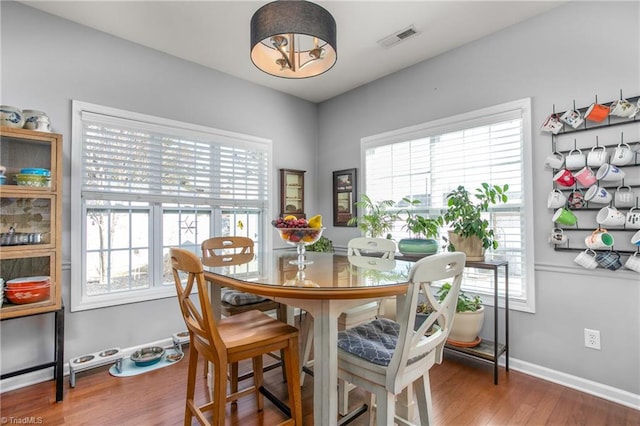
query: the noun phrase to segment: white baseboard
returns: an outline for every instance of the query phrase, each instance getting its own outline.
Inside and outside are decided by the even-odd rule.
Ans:
[[[561,372],[513,358],[509,358],[509,368],[514,370],[573,389],[605,399],[636,410],[640,410],[640,395],[629,392],[606,385]],[[504,362],[499,363],[504,367]]]

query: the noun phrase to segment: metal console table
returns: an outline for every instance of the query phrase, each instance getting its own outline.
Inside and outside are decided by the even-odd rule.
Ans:
[[[509,274],[508,265],[508,261],[488,261],[484,262],[466,262],[466,268],[472,268],[489,270],[493,270],[494,298],[494,341],[484,340],[477,346],[473,347],[462,347],[446,344],[445,348],[494,363],[494,384],[498,385],[498,360],[501,355],[505,353],[505,370],[509,370],[508,352],[509,346],[509,320],[508,280]],[[498,303],[499,299],[498,295],[499,271],[499,267],[504,267],[505,285],[504,327],[505,331],[505,339],[504,344],[498,343],[499,323],[499,308]]]
[[[54,353],[54,359],[53,361],[11,372],[0,375],[0,380],[2,380],[24,374],[52,367],[54,368],[54,375],[56,382],[56,402],[61,402],[63,399],[63,365],[64,331],[64,305],[60,309],[52,311],[42,312],[30,315],[4,319],[3,321],[22,318],[28,316],[48,314],[52,312],[55,314],[55,321],[54,330],[55,334]]]

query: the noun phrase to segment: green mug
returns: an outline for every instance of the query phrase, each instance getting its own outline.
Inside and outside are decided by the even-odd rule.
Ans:
[[[558,223],[563,225],[572,226],[577,223],[577,218],[573,212],[565,208],[560,208],[555,211],[553,218],[553,223]]]

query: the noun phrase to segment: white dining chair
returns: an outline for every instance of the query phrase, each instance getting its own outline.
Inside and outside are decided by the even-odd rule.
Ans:
[[[397,423],[411,425],[414,419],[401,419],[395,412],[396,396],[409,387],[413,388],[419,414],[419,425],[433,424],[432,404],[429,377],[429,370],[434,364],[442,362],[444,347],[454,316],[466,258],[464,252],[440,253],[424,258],[415,263],[410,272],[407,294],[400,298],[396,321],[381,318],[338,332],[338,378],[355,385],[371,393],[370,426],[373,422],[374,398],[376,425],[387,426]],[[420,325],[416,325],[416,310],[421,293],[434,309]],[[451,289],[443,301],[438,301],[430,287],[432,282],[451,281]]]
[[[386,268],[385,264],[379,264],[371,265],[367,264],[367,257],[375,256],[383,260],[393,262],[396,249],[396,244],[393,240],[380,238],[362,237],[357,237],[352,239],[348,242],[347,253],[350,263],[357,265],[361,262],[361,266],[370,269],[375,269]],[[380,312],[382,301],[376,301],[367,303],[348,310],[342,313],[338,320],[338,329],[343,330],[374,319],[377,317]],[[348,414],[348,395],[350,391],[354,386],[350,385],[342,380],[338,380],[338,410],[339,414],[344,415]]]

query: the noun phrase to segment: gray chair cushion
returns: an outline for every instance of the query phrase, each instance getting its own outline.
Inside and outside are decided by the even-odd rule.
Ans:
[[[231,305],[240,306],[262,302],[267,300],[269,300],[265,298],[258,295],[228,288],[223,288],[221,294],[221,300]]]
[[[400,326],[395,322],[385,318],[381,318],[343,331],[338,332],[338,347],[343,350],[358,357],[378,365],[388,366],[392,357],[397,344]]]

